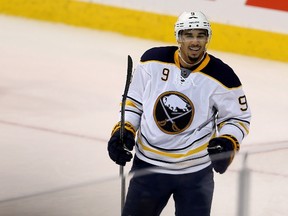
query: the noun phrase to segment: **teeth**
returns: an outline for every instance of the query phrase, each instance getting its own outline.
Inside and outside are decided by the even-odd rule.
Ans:
[[[197,51],[201,49],[198,47],[189,47],[189,49],[193,51]]]

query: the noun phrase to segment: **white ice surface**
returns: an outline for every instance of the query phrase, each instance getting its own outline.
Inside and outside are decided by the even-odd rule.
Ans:
[[[0,22],[0,188],[0,216],[58,216],[119,215],[119,192],[113,192],[121,186],[110,179],[117,179],[119,169],[108,157],[106,147],[111,128],[118,119],[119,104],[123,90],[126,73],[127,55],[131,54],[135,65],[143,52],[151,47],[167,45],[156,41],[148,41],[112,33],[11,17],[0,15]],[[248,155],[248,167],[252,170],[251,174],[249,206],[251,216],[287,216],[288,209],[287,205],[288,187],[287,155],[288,135],[287,125],[288,119],[288,64],[233,54],[211,51],[215,56],[219,57],[234,69],[242,81],[253,115],[250,134],[242,144],[242,152],[256,152],[271,148],[270,152]],[[243,153],[236,158],[229,171],[223,175],[215,175],[216,186],[212,211],[212,215],[235,216],[237,208],[238,172],[241,167]],[[2,203],[1,200],[11,199],[41,192],[55,191],[48,197],[44,195]],[[64,190],[74,185],[87,183],[87,187],[73,190]],[[173,215],[173,207],[170,203],[164,211],[162,215]],[[63,189],[61,195],[54,192],[59,189]],[[102,190],[91,186],[97,184]],[[57,201],[51,202],[55,197],[59,197]],[[284,150],[274,151],[280,147]],[[129,170],[129,164],[124,171]],[[111,196],[104,198],[111,192]]]

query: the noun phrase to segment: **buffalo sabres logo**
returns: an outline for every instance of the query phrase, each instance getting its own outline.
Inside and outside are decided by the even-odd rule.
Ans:
[[[177,134],[182,132],[190,126],[194,116],[194,108],[193,104],[188,97],[178,92],[165,92],[158,97],[154,106],[154,119],[157,125],[163,133],[172,134]]]

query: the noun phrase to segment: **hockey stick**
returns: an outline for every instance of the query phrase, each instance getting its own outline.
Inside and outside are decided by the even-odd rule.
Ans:
[[[121,116],[120,135],[120,139],[122,144],[124,144],[124,134],[125,116],[125,106],[128,92],[131,80],[132,74],[133,63],[132,59],[130,55],[128,55],[128,59],[127,72],[125,87],[123,97],[122,95],[121,112]],[[122,211],[124,206],[126,191],[126,185],[125,181],[126,181],[124,173],[124,166],[120,166],[120,170],[119,171],[121,179],[121,213]]]

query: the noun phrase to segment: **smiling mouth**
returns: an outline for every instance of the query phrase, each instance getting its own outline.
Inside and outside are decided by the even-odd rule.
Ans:
[[[189,47],[189,50],[195,52],[197,52],[201,50],[201,47]]]

